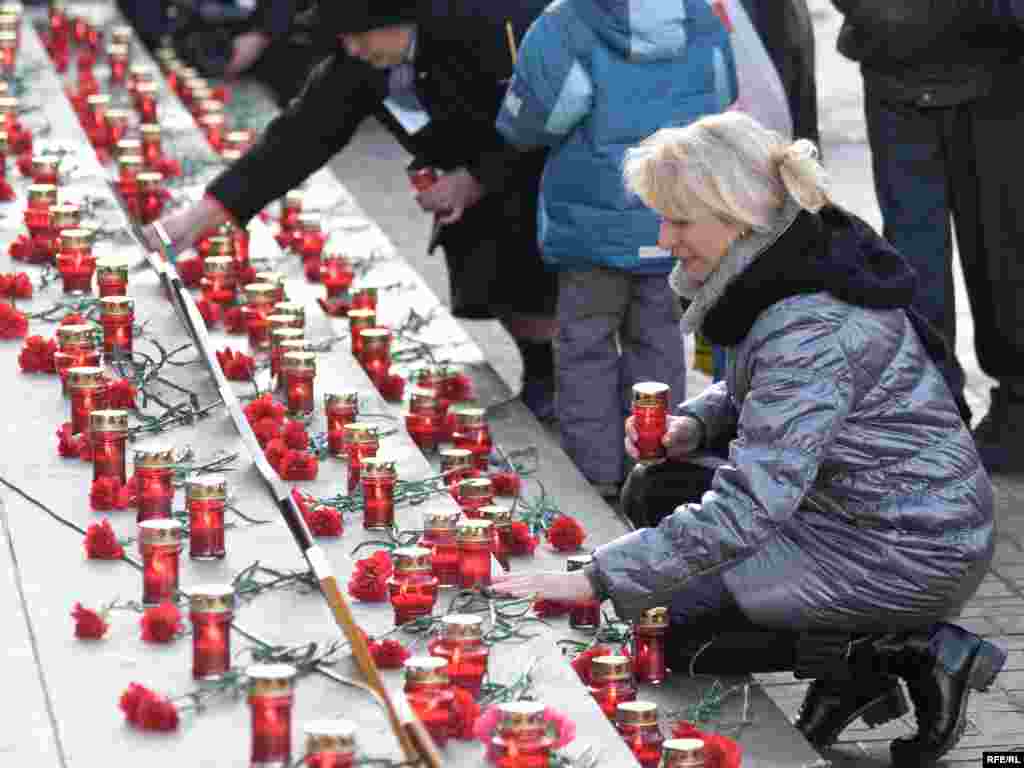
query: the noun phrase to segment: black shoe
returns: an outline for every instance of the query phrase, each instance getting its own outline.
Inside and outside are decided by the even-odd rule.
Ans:
[[[794,725],[812,745],[818,748],[828,747],[836,741],[843,730],[859,717],[869,726],[874,727],[900,717],[909,711],[909,706],[897,677],[884,677],[861,683],[824,680],[814,680],[808,688]]]
[[[991,473],[1017,473],[1024,472],[1024,401],[1011,399],[1009,391],[1003,387],[994,387],[991,391],[991,402],[989,410],[972,432],[983,465]]]
[[[1006,651],[956,625],[942,623],[936,626],[930,635],[915,635],[906,639],[893,655],[893,667],[907,684],[919,729],[915,737],[894,739],[890,747],[893,764],[902,768],[929,768],[954,747],[963,734],[966,724],[966,712],[970,690],[986,691],[1005,663]]]
[[[521,390],[520,399],[540,422],[549,422],[555,420],[555,400],[556,386],[554,377],[524,379]]]

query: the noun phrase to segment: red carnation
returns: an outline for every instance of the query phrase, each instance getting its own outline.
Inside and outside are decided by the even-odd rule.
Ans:
[[[253,358],[228,347],[223,350],[216,352],[217,359],[223,370],[227,379],[234,381],[248,381],[253,378],[255,371],[255,362]]]
[[[282,427],[281,422],[269,417],[264,417],[252,424],[253,431],[259,443],[265,450],[271,441],[282,438]]]
[[[5,179],[0,180],[0,201],[5,202],[10,202],[16,199],[16,194],[11,184]]]
[[[71,614],[75,622],[75,638],[93,640],[101,639],[109,628],[104,615],[83,607],[80,603],[76,603]]]
[[[19,354],[18,361],[23,372],[28,373],[38,372],[55,373],[54,354],[58,348],[55,340],[47,340],[37,334],[26,338],[24,347]]]
[[[472,380],[464,373],[458,373],[446,382],[446,394],[449,399],[454,402],[461,402],[473,399],[474,395],[474,389]]]
[[[108,511],[115,509],[121,485],[117,478],[109,477],[101,477],[93,481],[90,492],[90,506],[95,511]]]
[[[411,657],[411,652],[397,640],[391,639],[385,639],[381,641],[369,640],[368,645],[371,655],[377,667],[381,669],[400,669],[406,660]]]
[[[472,740],[474,736],[474,725],[482,710],[469,692],[459,687],[454,687],[453,691],[455,695],[453,706],[453,720],[451,732],[453,737],[462,740]]]
[[[538,537],[531,535],[530,530],[527,524],[521,521],[513,521],[511,528],[510,546],[509,549],[511,555],[532,555],[534,552],[539,542]]]
[[[349,302],[343,299],[333,298],[328,299],[320,296],[317,300],[321,308],[328,316],[337,317],[347,317],[349,311],[351,306]]]
[[[321,259],[315,256],[304,259],[303,266],[305,276],[308,281],[316,283],[321,282],[322,272]]]
[[[176,267],[179,275],[184,285],[191,288],[195,288],[200,286],[204,271],[203,261],[198,257],[183,259],[176,262]]]
[[[140,621],[142,632],[141,636],[143,641],[151,643],[167,643],[173,640],[177,634],[184,630],[184,625],[181,618],[181,613],[175,604],[169,602],[165,602],[156,607],[146,609]]]
[[[87,433],[82,433],[74,436],[74,451],[76,456],[80,459],[87,462],[92,462],[93,458],[93,447],[91,442]]]
[[[0,339],[10,339],[21,338],[27,335],[28,328],[28,321],[24,313],[7,304],[0,304]]]
[[[326,505],[316,505],[308,514],[304,513],[304,518],[313,535],[319,537],[339,537],[343,532],[343,525],[341,513],[336,508]]]
[[[628,651],[624,647],[617,650],[611,646],[602,644],[598,644],[587,649],[578,654],[572,661],[571,665],[585,686],[591,686],[591,671],[592,661],[595,657],[614,655],[622,655],[629,656]]]
[[[308,451],[300,451],[289,449],[281,459],[277,467],[281,479],[294,482],[315,480],[318,474],[319,463],[316,455]]]
[[[116,505],[118,509],[126,509],[135,506],[137,501],[138,487],[138,483],[136,478],[133,474],[121,488],[120,488]]]
[[[106,518],[100,523],[93,523],[89,525],[84,541],[87,558],[91,559],[112,560],[120,559],[125,555],[124,550],[109,522]]]
[[[541,618],[549,618],[562,616],[568,613],[573,608],[573,603],[555,600],[543,599],[536,599],[533,604],[533,608],[537,616]]]
[[[280,475],[281,471],[280,466],[285,457],[288,452],[288,448],[282,439],[278,438],[274,438],[268,442],[264,448],[264,452],[268,462]]]
[[[704,742],[704,764],[706,768],[741,768],[743,747],[732,739],[717,733],[708,733],[701,731],[688,721],[679,721],[672,728],[672,739],[699,739]]]
[[[403,399],[405,382],[404,378],[400,375],[389,373],[382,382],[380,388],[380,393],[385,400],[391,402],[398,402]]]
[[[224,326],[227,333],[232,334],[243,334],[247,332],[246,320],[241,306],[235,306],[226,310],[224,314]]]
[[[356,599],[366,602],[381,602],[386,600],[388,596],[386,582],[393,572],[393,567],[389,554],[381,549],[370,557],[358,560],[354,571],[348,584],[349,594]]]
[[[221,315],[221,310],[219,305],[206,299],[200,299],[196,304],[197,308],[201,315],[207,327],[212,328],[219,322]]]
[[[256,278],[257,271],[256,268],[249,264],[243,267],[238,267],[236,263],[237,284],[243,286],[253,283],[258,282]]]
[[[14,261],[28,261],[32,255],[33,247],[30,239],[26,234],[21,234],[9,245],[9,254]]]
[[[502,471],[492,473],[490,476],[493,491],[496,495],[507,496],[518,496],[520,492],[521,484],[520,476],[514,471]]]
[[[120,378],[109,381],[107,387],[109,407],[113,409],[132,410],[136,409],[135,399],[137,392],[137,388],[127,379]]]
[[[21,152],[18,157],[16,163],[20,173],[22,175],[27,177],[32,175],[32,155],[28,152]]]
[[[28,275],[22,271],[13,275],[8,293],[15,298],[26,299],[32,298],[33,294],[33,286]]]
[[[267,393],[246,405],[244,411],[250,424],[254,424],[264,418],[270,418],[280,423],[284,421],[286,412],[285,405],[274,401],[273,396]]]
[[[295,450],[304,450],[309,448],[310,444],[309,436],[303,424],[297,421],[290,420],[285,423],[282,435],[282,437],[288,448]]]
[[[178,714],[177,710],[171,701],[140,685],[133,682],[120,698],[119,703],[121,710],[125,713],[127,721],[132,725],[143,730],[164,731],[174,731],[178,725]]]
[[[182,176],[182,169],[180,163],[174,158],[167,156],[163,156],[159,162],[157,170],[162,174],[164,178],[176,178]]]
[[[61,457],[68,458],[77,457],[77,443],[71,431],[72,427],[71,422],[65,422],[56,432],[58,439],[58,452]]]
[[[88,322],[84,316],[79,313],[69,313],[59,323],[60,326],[84,324]]]
[[[225,85],[221,85],[214,88],[212,92],[212,98],[226,105],[230,103],[232,98],[232,92],[229,86]]]
[[[575,518],[564,514],[556,517],[546,532],[547,539],[553,548],[560,552],[572,552],[578,550],[586,537],[586,532]]]

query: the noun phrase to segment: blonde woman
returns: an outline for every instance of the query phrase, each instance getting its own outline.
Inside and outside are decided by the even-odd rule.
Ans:
[[[920,729],[914,737],[894,740],[891,749],[896,766],[932,766],[962,735],[969,689],[986,690],[1004,663],[1006,652],[944,619],[956,615],[988,570],[993,550],[993,490],[934,358],[946,353],[943,342],[909,308],[916,278],[902,256],[857,218],[830,203],[813,145],[803,140],[790,144],[742,114],[728,113],[657,133],[626,154],[625,184],[662,217],[659,244],[678,260],[669,283],[689,303],[682,325],[727,348],[727,378],[681,406],[665,440],[668,456],[660,475],[680,493],[667,509],[647,509],[642,528],[596,550],[594,565],[584,573],[502,577],[497,586],[514,595],[538,594],[553,599],[608,598],[626,620],[653,606],[671,605],[670,661],[674,670],[718,673],[790,670],[813,679],[797,724],[814,745],[826,747],[858,716],[875,726],[907,711],[899,680],[906,682]],[[713,472],[688,461],[697,451],[728,444],[728,457]],[[635,456],[635,430],[627,423],[627,449]]]

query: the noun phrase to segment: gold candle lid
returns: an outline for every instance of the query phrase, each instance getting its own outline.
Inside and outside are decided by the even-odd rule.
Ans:
[[[221,126],[225,124],[225,114],[218,112],[212,112],[210,113],[202,114],[198,122],[204,126]],[[209,103],[210,100],[206,100],[202,103]]]
[[[566,565],[567,572],[574,572],[582,569],[593,562],[593,556],[588,554],[578,554],[574,555],[571,555],[567,558]]]
[[[257,696],[276,695],[290,693],[293,685],[297,670],[294,666],[286,664],[254,664],[246,668],[246,675],[249,679],[249,696]]]
[[[304,330],[299,328],[291,327],[285,327],[279,327],[271,328],[270,333],[272,347],[276,347],[281,346],[284,341],[304,341]],[[305,351],[301,345],[298,345],[293,348],[299,351]]]
[[[108,255],[98,259],[96,263],[96,268],[97,274],[101,276],[111,274],[127,279],[130,263],[122,257]]]
[[[662,742],[662,754],[659,768],[693,768],[704,765],[704,742],[700,739],[671,739]]]
[[[59,231],[60,248],[83,249],[91,246],[93,231],[89,229],[79,228],[66,228]]]
[[[58,190],[56,186],[51,184],[31,184],[28,188],[28,199],[30,203],[33,202],[40,203],[45,202],[51,206],[57,203],[58,195]]]
[[[330,408],[340,406],[344,406],[358,408],[358,392],[353,391],[325,394],[325,407]]]
[[[301,212],[297,218],[298,225],[301,230],[306,231],[316,232],[321,230],[321,214],[318,212]]]
[[[379,457],[365,457],[361,461],[363,475],[372,477],[381,476],[389,476],[393,477],[397,475],[396,460]]]
[[[288,207],[301,208],[304,200],[304,190],[289,190],[285,196],[285,205]]]
[[[391,340],[391,330],[384,328],[369,328],[360,330],[360,336],[363,341],[365,347],[376,347],[385,345]]]
[[[144,162],[142,156],[137,154],[122,154],[117,158],[118,166],[120,171],[142,168]]]
[[[7,130],[0,130],[0,154],[5,155],[5,156],[10,153],[10,143]]]
[[[663,606],[648,609],[642,612],[640,618],[636,623],[638,627],[655,629],[666,628],[669,624],[669,615],[668,608]]]
[[[479,508],[482,519],[489,520],[493,523],[496,528],[505,528],[511,526],[513,519],[513,513],[510,507],[502,505],[486,505]]]
[[[461,513],[459,510],[433,510],[423,513],[423,520],[424,530],[455,532]]]
[[[134,466],[150,469],[164,469],[173,467],[176,462],[176,452],[172,447],[160,446],[155,448],[136,449],[134,452]]]
[[[465,427],[476,427],[486,425],[486,409],[474,406],[466,407],[456,408],[455,412],[456,424]]]
[[[59,346],[63,347],[67,345],[80,346],[84,344],[95,345],[96,341],[96,328],[90,324],[67,324],[69,325],[58,326],[56,333]]]
[[[178,543],[183,534],[183,524],[177,520],[165,519],[154,519],[138,523],[139,535],[139,543],[143,545],[174,544]]]
[[[376,323],[376,311],[371,309],[353,309],[348,312],[348,316],[351,328],[355,329],[372,328]]]
[[[305,308],[301,303],[292,301],[281,301],[274,304],[274,313],[280,315],[289,315],[305,319]]]
[[[283,329],[298,330],[301,336],[304,332],[302,326],[298,324],[299,318],[293,315],[275,313],[266,317],[271,333],[277,330]]]
[[[130,118],[130,113],[128,110],[121,108],[112,108],[107,111],[107,120],[108,124],[128,125],[127,124]]]
[[[110,106],[111,99],[110,95],[106,93],[96,93],[88,96],[86,101],[90,109],[103,108]]]
[[[498,730],[505,733],[526,730],[543,730],[546,726],[544,718],[545,705],[534,701],[517,701],[498,705],[499,717]]]
[[[492,481],[489,478],[483,477],[471,478],[461,480],[458,486],[460,498],[485,498],[493,495]]]
[[[153,79],[155,75],[154,70],[145,64],[139,63],[130,66],[129,71],[130,76],[138,80],[149,80]]]
[[[407,682],[422,683],[438,683],[445,684],[449,682],[449,678],[447,670],[448,664],[447,659],[433,656],[414,656],[404,661],[405,678]]]
[[[463,422],[463,414],[468,411],[473,412],[479,410],[480,406],[473,402],[457,402],[450,405],[447,412],[450,413],[456,424],[461,425]]]
[[[273,303],[273,298],[278,286],[266,283],[249,283],[244,288],[247,302],[251,304],[269,304]]]
[[[278,341],[277,345],[280,349],[282,355],[288,352],[313,352],[314,343],[310,340],[303,338],[285,338]],[[274,329],[277,330],[284,330],[282,329]],[[288,329],[291,330],[298,330],[296,329]]]
[[[658,382],[641,382],[633,385],[632,389],[633,397],[633,404],[642,406],[668,406],[670,389],[669,385]]]
[[[60,158],[56,155],[44,153],[33,154],[31,162],[33,172],[48,171],[56,172],[60,164]]]
[[[411,572],[430,571],[432,567],[432,551],[426,548],[414,546],[396,548],[391,554],[396,572]]]
[[[616,711],[616,722],[625,725],[654,726],[658,725],[658,707],[656,703],[648,701],[619,702]]]
[[[451,640],[474,639],[481,639],[483,620],[481,616],[470,614],[450,614],[441,618],[442,633],[445,638]]]
[[[490,520],[476,519],[467,519],[459,522],[457,529],[457,537],[459,541],[474,542],[486,542],[490,541],[493,524]]]
[[[50,206],[51,224],[59,233],[62,230],[77,229],[80,222],[80,209],[78,205],[71,203],[63,203]]]
[[[20,2],[6,2],[1,4],[0,5],[0,15],[11,16],[21,16],[23,12],[24,8],[23,4]]]
[[[163,174],[151,171],[148,171],[137,174],[136,179],[139,186],[140,190],[150,190],[158,188],[163,179]]]
[[[206,259],[203,265],[205,275],[217,274],[222,275],[233,273],[234,261],[230,256],[211,256]]]
[[[118,141],[115,148],[116,154],[119,158],[124,155],[137,155],[141,156],[142,146],[141,140],[133,138],[125,138]]]
[[[198,76],[198,71],[194,67],[188,66],[183,66],[180,71],[180,73],[183,79],[196,79]]]
[[[134,310],[134,299],[126,296],[110,296],[99,298],[102,316],[122,316],[131,315]]]
[[[107,46],[107,52],[108,58],[112,60],[123,59],[127,59],[130,54],[130,48],[128,44],[112,39]]]
[[[19,105],[19,100],[16,96],[6,95],[4,96],[0,96],[0,114],[16,116]]]
[[[112,27],[110,33],[112,41],[118,44],[127,44],[132,40],[133,32],[132,27],[126,24],[120,24]]]
[[[209,256],[230,256],[234,255],[236,250],[234,237],[222,235],[217,235],[209,238],[209,243],[210,247],[209,252]]]
[[[609,681],[630,679],[632,675],[632,669],[630,659],[624,656],[608,655],[593,658],[591,662],[591,676],[594,683]]]
[[[319,753],[335,753],[350,754],[355,751],[355,739],[356,725],[351,721],[341,719],[319,720],[304,724],[304,731],[306,735],[306,754],[311,755]]]
[[[226,613],[234,610],[236,598],[234,586],[230,584],[208,584],[189,587],[186,591],[189,597],[191,611],[203,613]]]
[[[255,274],[256,279],[258,283],[270,284],[271,286],[278,287],[283,287],[287,278],[282,272],[268,271],[263,271]]]
[[[447,470],[464,467],[468,467],[474,465],[474,458],[472,452],[467,449],[457,448],[446,448],[439,452],[441,466],[442,470]]]
[[[205,499],[225,499],[227,495],[227,484],[226,479],[223,475],[217,474],[208,475],[200,474],[190,474],[186,480],[186,498],[198,500]]]
[[[378,430],[376,426],[362,422],[352,422],[343,426],[343,442],[348,443],[363,443],[376,442],[378,439]]]
[[[68,370],[68,384],[69,388],[92,388],[105,387],[107,384],[104,368],[88,366],[81,367],[73,367]]]
[[[243,154],[239,149],[233,148],[225,148],[220,155],[229,165],[242,158]]]
[[[89,421],[90,431],[127,431],[128,427],[128,412],[123,410],[98,410],[90,412]]]
[[[289,351],[282,354],[282,367],[289,370],[304,371],[316,371],[316,353],[312,352],[296,351]]]

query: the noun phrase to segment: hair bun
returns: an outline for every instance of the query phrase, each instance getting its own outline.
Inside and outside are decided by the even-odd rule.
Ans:
[[[772,151],[771,157],[776,166],[787,192],[805,209],[812,212],[817,212],[829,202],[827,191],[828,182],[826,173],[818,161],[819,153],[814,143],[806,139],[799,139],[787,145],[780,146]]]

